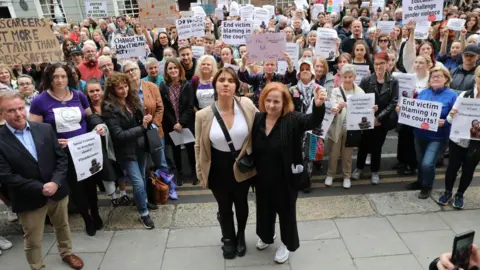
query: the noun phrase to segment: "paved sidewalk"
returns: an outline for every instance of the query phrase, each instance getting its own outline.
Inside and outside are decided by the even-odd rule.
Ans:
[[[442,253],[451,250],[454,236],[469,229],[480,231],[480,188],[473,187],[467,191],[466,210],[456,211],[450,207],[440,208],[432,199],[420,200],[416,198],[417,192],[399,192],[376,194],[323,197],[299,199],[297,213],[301,246],[295,253],[291,253],[289,261],[283,265],[276,265],[272,260],[280,239],[265,251],[256,251],[255,246],[257,239],[255,232],[255,206],[251,201],[249,224],[247,228],[247,253],[245,257],[232,260],[224,260],[221,253],[220,232],[216,218],[216,207],[215,203],[167,205],[151,215],[155,218],[158,229],[150,231],[140,228],[134,208],[101,209],[106,221],[106,230],[98,232],[95,237],[89,237],[84,233],[79,217],[71,217],[74,251],[85,260],[85,269],[118,270],[140,269],[145,270],[224,270],[259,270],[280,269],[307,270],[311,269],[406,270],[427,269],[429,262]],[[4,213],[0,217],[0,234],[11,233],[7,237],[16,245],[0,257],[0,270],[23,270],[28,269],[24,254],[22,237],[7,225]],[[52,233],[46,233],[44,243],[47,269],[69,269],[61,262]],[[480,236],[475,242],[480,245]],[[438,192],[432,196],[438,198]]]

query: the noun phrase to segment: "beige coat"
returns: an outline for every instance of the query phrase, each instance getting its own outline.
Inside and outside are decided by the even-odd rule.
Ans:
[[[196,137],[195,142],[195,148],[196,168],[197,178],[201,181],[202,185],[208,187],[208,181],[211,164],[211,144],[209,136],[214,116],[213,112],[210,106],[209,106],[196,113],[195,126],[195,133]],[[257,110],[252,101],[248,98],[242,97],[243,98],[234,97],[243,112],[248,126],[249,133],[244,142],[237,160],[242,158],[244,155],[252,153],[252,140],[251,133],[255,115]],[[246,173],[241,173],[236,164],[234,164],[233,168],[235,179],[239,182],[244,181],[256,175],[256,169]]]
[[[341,110],[341,112],[335,116],[327,134],[327,138],[335,142],[336,143],[339,139],[341,134],[346,131],[343,124],[346,119],[347,113],[347,109],[346,107]],[[331,95],[330,100],[332,103],[337,104],[344,101],[340,88],[334,88]],[[354,94],[364,94],[364,92],[359,86],[354,83]],[[341,86],[343,89],[343,82]],[[345,93],[347,96],[349,94]]]

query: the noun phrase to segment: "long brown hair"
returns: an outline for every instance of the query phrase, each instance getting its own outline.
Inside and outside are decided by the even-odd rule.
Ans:
[[[168,70],[168,66],[171,62],[172,63],[179,69],[179,74],[180,82],[182,82],[186,80],[185,74],[185,70],[184,69],[180,62],[175,58],[170,58],[166,60],[164,68],[164,79],[167,84],[171,84],[173,81],[167,71]]]
[[[126,109],[124,105],[120,103],[119,99],[114,89],[119,86],[123,82],[128,88],[128,94],[126,98],[126,102],[127,106],[129,106],[133,109],[141,109],[141,104],[138,96],[135,90],[129,86],[129,80],[127,75],[123,73],[116,72],[105,81],[105,88],[103,97],[101,105],[102,109],[108,104],[119,106],[122,110]]]

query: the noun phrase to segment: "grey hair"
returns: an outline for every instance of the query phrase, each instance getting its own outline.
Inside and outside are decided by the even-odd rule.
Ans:
[[[151,65],[158,65],[159,61],[157,59],[153,57],[150,57],[146,59],[145,66],[148,67]]]
[[[123,64],[122,68],[122,72],[126,72],[125,71],[126,66],[131,65],[132,65],[138,69],[139,69],[139,67],[137,63],[133,61],[127,60],[129,61],[125,61]]]
[[[97,50],[97,48],[94,42],[90,40],[86,40],[88,41],[85,41],[82,49],[82,52],[85,52],[86,51],[88,46],[90,46],[94,48],[96,52]]]
[[[341,72],[342,75],[349,72],[353,74],[355,77],[356,75],[356,69],[355,65],[351,64],[346,64],[342,67]]]
[[[106,27],[109,27],[115,31],[116,29],[116,28],[115,24],[111,23],[110,23],[106,25],[108,26]]]
[[[102,55],[98,57],[97,62],[100,62],[102,60],[108,60],[112,61],[112,58],[110,56],[104,55]]]

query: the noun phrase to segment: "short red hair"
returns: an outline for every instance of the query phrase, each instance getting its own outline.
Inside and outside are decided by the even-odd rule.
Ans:
[[[375,53],[374,59],[383,60],[387,62],[389,61],[389,57],[387,53],[384,51],[380,52],[376,54]]]
[[[284,116],[289,113],[294,111],[294,106],[292,98],[288,89],[283,83],[277,82],[272,82],[267,84],[263,90],[259,98],[259,107],[261,112],[266,112],[265,105],[265,100],[269,93],[273,91],[277,91],[281,92],[283,99],[283,111],[282,116]]]

